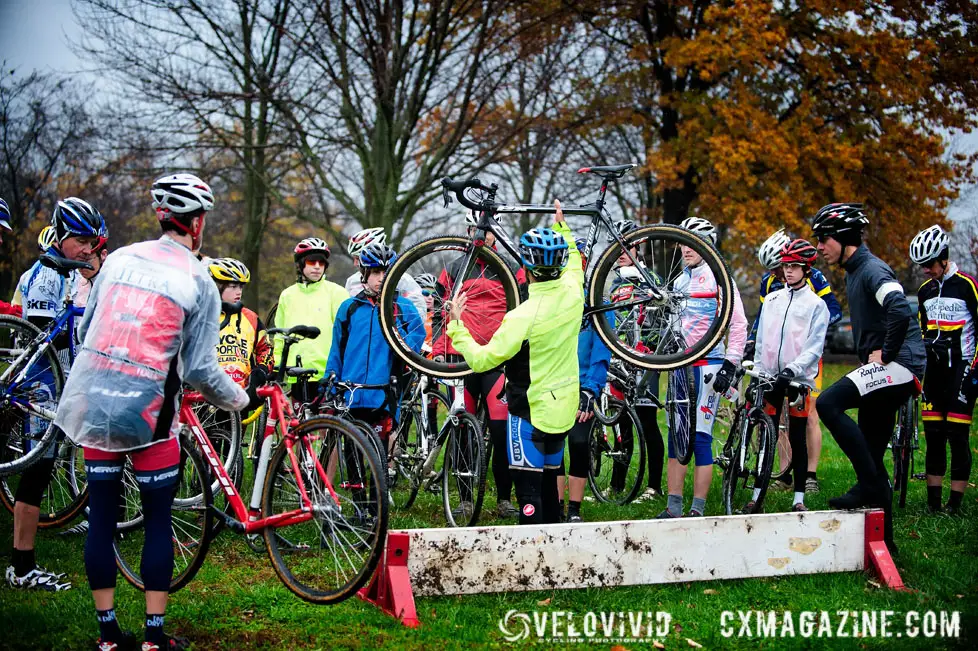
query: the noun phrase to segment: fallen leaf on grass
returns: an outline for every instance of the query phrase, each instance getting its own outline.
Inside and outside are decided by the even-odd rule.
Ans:
[[[538,607],[539,606],[547,606],[551,604],[552,598],[552,597],[537,602]]]
[[[657,640],[653,641],[652,646],[657,649],[664,649],[666,648],[664,644]]]
[[[868,580],[868,582],[872,587],[877,588],[877,589],[881,587],[881,584],[877,582],[872,580]]]
[[[716,595],[717,591],[714,589],[704,589],[703,594],[706,595]]]
[[[695,648],[702,648],[702,645],[695,641],[689,638],[686,638],[686,641],[690,647]]]
[[[678,634],[683,630],[681,626],[677,623],[678,624],[674,624],[674,632]]]
[[[616,645],[616,646],[611,647],[611,651],[628,651],[626,647],[620,645]]]
[[[929,559],[929,555],[925,552],[922,552],[924,557],[928,559]]]
[[[908,535],[909,538],[914,539],[920,539],[920,535],[917,531],[911,530]]]
[[[960,599],[965,597],[964,596],[963,594],[962,594],[957,594],[956,597]]]

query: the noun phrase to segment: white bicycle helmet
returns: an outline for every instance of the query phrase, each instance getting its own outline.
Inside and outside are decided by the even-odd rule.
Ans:
[[[771,270],[776,268],[781,265],[781,249],[792,240],[785,233],[783,227],[764,241],[758,250],[758,260],[766,269]]]
[[[162,208],[174,215],[183,215],[200,210],[209,211],[214,207],[214,196],[209,186],[200,179],[192,174],[181,173],[166,176],[159,179],[152,186],[153,208],[158,210]]]
[[[383,227],[375,227],[362,230],[353,235],[349,240],[348,247],[348,252],[351,257],[356,258],[365,247],[371,244],[386,244],[386,235]]]
[[[940,226],[934,225],[918,233],[912,240],[909,250],[910,257],[914,264],[920,265],[931,263],[948,250],[949,242],[949,236]]]
[[[679,226],[715,244],[717,239],[717,235],[715,227],[708,220],[698,217],[687,217]]]

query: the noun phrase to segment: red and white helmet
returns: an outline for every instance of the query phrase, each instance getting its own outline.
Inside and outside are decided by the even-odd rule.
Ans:
[[[297,264],[301,263],[305,258],[311,255],[317,254],[323,257],[328,264],[330,254],[330,250],[327,244],[323,239],[315,237],[311,237],[301,240],[294,249],[294,259]]]
[[[191,174],[182,173],[169,175],[158,179],[152,186],[153,208],[157,210],[159,220],[164,221],[201,210],[210,211],[214,205],[214,196],[209,186],[197,177]]]
[[[355,259],[364,248],[371,244],[386,244],[386,235],[383,227],[375,227],[362,230],[350,237],[348,245],[348,253]]]

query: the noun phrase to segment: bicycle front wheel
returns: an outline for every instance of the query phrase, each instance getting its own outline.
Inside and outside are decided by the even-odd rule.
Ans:
[[[53,347],[49,345],[37,359],[31,361],[38,347],[34,345],[42,333],[31,322],[12,316],[0,315],[0,377],[5,377],[0,386],[0,477],[20,472],[39,460],[55,437],[56,430],[51,421],[35,413],[28,413],[29,405],[34,405],[55,412],[63,389],[64,379],[63,369]]]
[[[275,572],[290,591],[307,601],[319,604],[337,603],[354,595],[373,575],[385,545],[389,512],[384,469],[375,447],[360,430],[340,419],[326,416],[306,420],[292,432],[296,438],[282,442],[271,459],[263,490],[263,518],[295,512],[301,513],[311,506],[311,520],[288,522],[264,530],[265,545]]]
[[[382,287],[380,316],[383,334],[395,353],[412,368],[432,376],[443,378],[457,378],[473,373],[465,362],[446,355],[446,361],[437,362],[414,350],[410,342],[424,341],[426,337],[423,326],[424,317],[418,331],[411,331],[400,307],[395,308],[399,295],[398,286],[406,277],[429,273],[439,279],[430,310],[432,327],[431,344],[435,354],[451,353],[451,341],[443,327],[450,320],[446,302],[456,287],[465,285],[469,301],[467,308],[461,319],[480,345],[486,344],[498,327],[506,313],[519,305],[520,297],[514,267],[510,267],[498,253],[486,246],[476,247],[470,238],[459,236],[440,236],[427,239],[405,251],[388,270]]]
[[[686,366],[668,372],[666,406],[669,440],[672,446],[675,457],[679,463],[684,465],[688,464],[693,454],[693,445],[696,434],[697,408],[698,397],[695,379],[692,367]]]
[[[486,482],[486,468],[485,445],[481,428],[474,416],[467,413],[450,414],[443,429],[447,429],[447,436],[442,479],[443,506],[448,526],[458,527],[473,526],[477,523],[484,497]]]
[[[636,249],[638,259],[652,278],[655,288],[643,283],[636,284],[621,270],[634,267],[630,265],[619,266],[618,261],[626,252],[615,242],[600,255],[590,279],[587,308],[601,338],[617,356],[635,365],[652,370],[671,370],[687,365],[706,356],[723,339],[733,312],[735,290],[731,275],[715,247],[703,239],[677,226],[659,224],[636,229],[623,237],[626,249]],[[682,254],[683,247],[700,256],[715,281],[715,286],[693,287]],[[699,318],[694,339],[686,332],[686,340],[679,345],[678,340],[683,334],[683,315],[695,310]],[[609,316],[608,306],[616,303],[621,306],[611,310],[614,316]],[[620,291],[625,285],[628,292]],[[603,312],[592,312],[604,308]]]
[[[738,505],[745,505],[753,500],[754,505],[749,513],[761,513],[772,472],[776,442],[776,430],[771,418],[756,407],[740,424],[738,437],[730,451],[731,457],[724,473],[722,489],[724,505],[727,515],[732,514],[738,509]]]
[[[912,446],[912,435],[915,426],[912,400],[900,407],[898,414],[898,434],[892,447],[893,463],[893,478],[894,494],[898,496],[898,503],[901,508],[905,508],[908,488],[911,471],[911,462],[913,453]]]
[[[213,502],[210,484],[210,473],[195,446],[183,441],[181,445],[181,470],[171,509],[174,564],[169,592],[173,593],[186,586],[196,575],[203,563],[210,545],[213,514],[211,509]],[[114,549],[117,567],[127,582],[142,591],[146,588],[139,573],[146,536],[144,526],[132,526],[126,531],[117,530],[114,542]]]
[[[646,463],[646,449],[642,427],[635,411],[632,407],[614,399],[608,399],[605,414],[614,414],[614,420],[605,426],[597,417],[593,421],[588,442],[589,461],[588,470],[588,484],[596,499],[602,502],[623,505],[635,500],[642,487]]]

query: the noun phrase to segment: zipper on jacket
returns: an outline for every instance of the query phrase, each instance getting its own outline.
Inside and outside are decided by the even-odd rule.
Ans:
[[[786,308],[779,337],[779,348],[777,361],[780,368],[781,364],[781,355],[783,347],[784,337],[783,339],[784,327],[793,297],[795,291],[789,287],[789,303]]]

